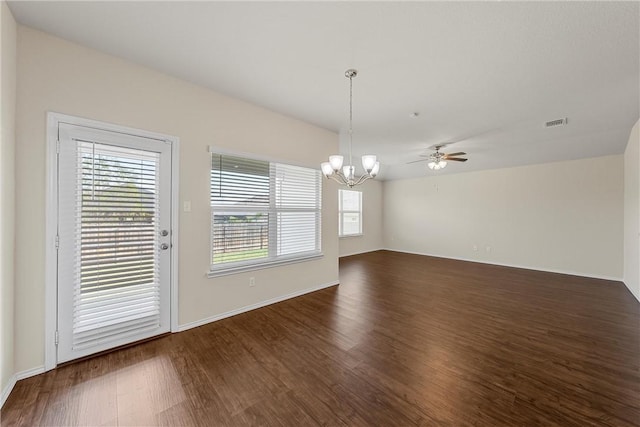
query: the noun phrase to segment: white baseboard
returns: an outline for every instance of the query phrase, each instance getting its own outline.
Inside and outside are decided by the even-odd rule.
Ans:
[[[383,250],[385,248],[376,248],[378,249],[374,249],[356,252],[345,254],[341,254],[340,253],[339,258],[356,255],[362,254],[379,251],[379,250]]]
[[[571,271],[543,268],[532,266],[526,266],[496,262],[481,260],[446,256],[427,253],[387,248],[382,249],[382,250],[426,256],[449,259],[493,265],[538,271],[576,276],[613,281],[618,281],[623,282],[621,277],[604,276],[589,274],[588,273]]]
[[[632,290],[630,286],[628,286],[626,282],[623,279],[623,282],[632,295],[640,302],[640,294],[637,293]]]
[[[8,383],[4,388],[0,397],[0,409],[3,406],[17,382],[17,381],[31,377],[45,372],[44,366],[40,366],[35,368],[24,371],[19,372],[13,375]]]
[[[179,326],[177,331],[180,332],[210,323],[260,308],[289,299],[313,292],[330,287],[338,285],[340,281],[336,281],[315,286],[316,287],[309,288],[273,298],[226,312],[196,321],[187,323]]]
[[[5,402],[16,384],[17,380],[16,375],[13,375],[10,379],[8,383],[4,388],[0,397],[0,408],[2,408]]]
[[[45,368],[43,364],[40,366],[27,370],[19,372],[15,374],[16,378],[18,381],[24,379],[41,374],[45,372]]]

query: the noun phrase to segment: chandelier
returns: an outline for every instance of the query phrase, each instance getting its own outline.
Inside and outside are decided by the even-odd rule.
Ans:
[[[352,90],[353,82],[353,78],[357,76],[357,70],[353,69],[347,69],[345,75],[349,80],[349,165],[343,166],[344,159],[342,155],[333,155],[329,156],[329,161],[321,163],[321,169],[325,177],[332,179],[340,184],[345,185],[351,188],[360,184],[367,180],[375,177],[379,170],[379,163],[375,155],[362,155],[362,165],[366,173],[359,177],[355,175],[355,167],[352,161],[352,113],[353,95]]]

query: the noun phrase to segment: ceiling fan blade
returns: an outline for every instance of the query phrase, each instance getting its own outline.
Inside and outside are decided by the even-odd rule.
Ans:
[[[469,159],[463,158],[450,158],[445,156],[444,159],[444,160],[449,161],[454,161],[465,162]]]
[[[406,164],[418,163],[419,162],[429,161],[430,159],[426,158],[428,159],[423,159],[407,162]]]
[[[466,155],[466,153],[464,152],[458,152],[454,153],[448,153],[444,155],[446,156],[455,156]]]

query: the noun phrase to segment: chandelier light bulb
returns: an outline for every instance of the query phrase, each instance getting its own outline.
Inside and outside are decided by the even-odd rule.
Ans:
[[[339,172],[342,167],[343,163],[343,156],[341,155],[333,155],[329,157],[329,162],[333,170],[337,172],[338,170]]]
[[[355,176],[355,166],[349,165],[343,167],[343,174],[346,178],[348,180],[353,180]]]
[[[372,177],[375,177],[378,173],[379,172],[380,164],[378,161],[376,161],[374,166],[370,173],[371,178]]]
[[[334,172],[334,171],[330,163],[328,162],[323,162],[321,165],[321,169],[323,174],[327,177],[331,176]]]
[[[362,163],[364,170],[368,173],[370,173],[375,165],[377,161],[377,159],[376,155],[363,155],[362,158]]]

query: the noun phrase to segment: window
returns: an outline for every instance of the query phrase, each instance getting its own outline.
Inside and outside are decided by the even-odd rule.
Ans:
[[[346,190],[339,189],[339,237],[362,235],[362,194],[360,191]]]
[[[211,275],[224,274],[268,265],[320,256],[321,214],[321,176],[318,170],[277,163],[214,153],[212,157],[210,183],[211,221]]]

